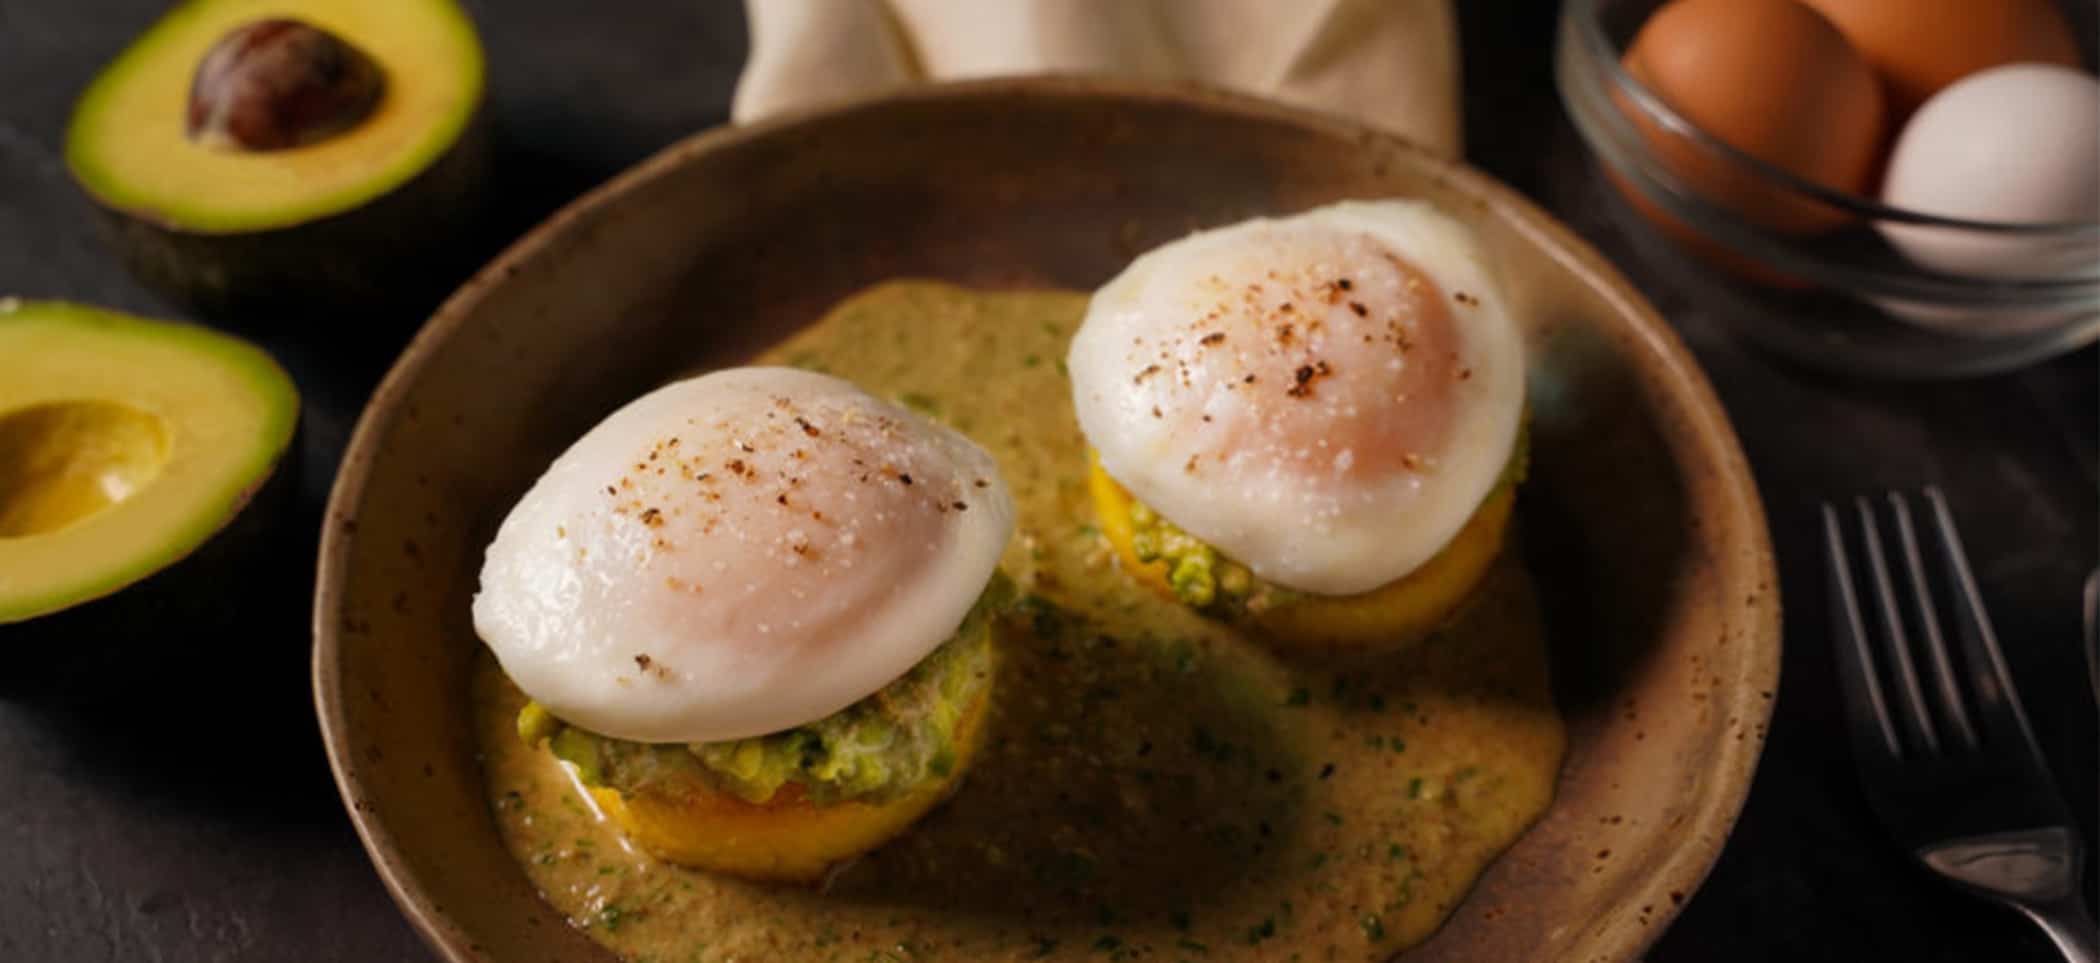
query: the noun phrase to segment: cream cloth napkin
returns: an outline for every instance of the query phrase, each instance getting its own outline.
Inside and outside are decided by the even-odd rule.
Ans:
[[[922,80],[1049,72],[1109,74],[1204,83],[1344,115],[1402,135],[1449,157],[1459,154],[1458,57],[1451,0],[746,0],[752,48],[733,101],[733,119],[740,121],[880,91]]]

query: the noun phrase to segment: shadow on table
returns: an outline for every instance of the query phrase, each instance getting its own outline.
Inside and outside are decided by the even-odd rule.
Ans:
[[[46,724],[81,760],[78,777],[174,804],[277,825],[340,818],[311,707],[309,620],[314,539],[312,513],[272,502],[255,504],[196,553],[173,567],[113,595],[52,616],[6,627],[10,663],[0,673],[0,696]],[[264,488],[269,500],[287,498],[297,487],[297,472],[289,469]]]

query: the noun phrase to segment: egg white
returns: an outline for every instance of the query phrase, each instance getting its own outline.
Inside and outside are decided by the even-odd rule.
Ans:
[[[1515,444],[1525,404],[1523,341],[1470,230],[1424,202],[1347,201],[1281,219],[1257,219],[1195,234],[1147,252],[1095,293],[1067,357],[1079,423],[1108,473],[1160,515],[1276,584],[1316,594],[1352,594],[1383,586],[1415,570],[1450,542],[1498,482]]]
[[[829,376],[785,368],[742,368],[673,383],[633,401],[598,424],[559,456],[506,517],[486,554],[472,616],[477,631],[521,690],[567,722],[613,737],[646,742],[714,742],[784,730],[828,716],[894,681],[954,633],[984,588],[1014,527],[1013,500],[990,455],[956,433]]]

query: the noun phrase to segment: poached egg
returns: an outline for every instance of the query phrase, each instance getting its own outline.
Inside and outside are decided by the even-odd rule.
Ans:
[[[1322,596],[1362,593],[1399,579],[1431,559],[1456,535],[1501,479],[1519,435],[1525,405],[1523,342],[1476,241],[1466,227],[1422,201],[1346,201],[1281,219],[1256,219],[1192,235],[1145,253],[1095,293],[1067,357],[1078,420],[1103,469],[1139,501],[1274,584]]]
[[[488,548],[473,606],[474,626],[516,685],[560,719],[604,735],[642,742],[712,742],[762,735],[822,719],[885,687],[952,636],[987,584],[1014,526],[1014,503],[991,455],[957,433],[834,377],[794,369],[759,367],[720,371],[660,387],[611,414],[560,455],[510,512]]]

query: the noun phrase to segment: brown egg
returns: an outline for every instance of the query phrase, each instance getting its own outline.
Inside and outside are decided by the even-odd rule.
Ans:
[[[2013,62],[2042,62],[2077,68],[2082,66],[2071,31],[2053,0],[1800,0],[1829,18],[1878,73],[1887,87],[1892,120],[1901,120],[1941,89],[1974,72]]]
[[[1871,68],[1827,19],[1795,0],[1675,0],[1658,10],[1641,28],[1623,61],[1627,70],[1679,114],[1713,138],[1801,178],[1838,191],[1863,195],[1871,185],[1885,127],[1882,90]],[[1706,198],[1755,224],[1786,233],[1815,233],[1839,225],[1847,218],[1842,212],[1789,190],[1695,140],[1633,113],[1635,122],[1660,162]]]

